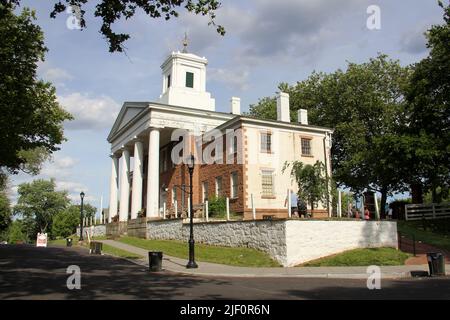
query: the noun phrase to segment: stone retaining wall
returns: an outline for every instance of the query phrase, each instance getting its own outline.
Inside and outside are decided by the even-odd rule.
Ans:
[[[88,233],[89,231],[89,235],[95,237],[102,236],[106,235],[106,225],[102,224],[103,225],[87,226],[83,226],[83,231],[85,236],[87,231]],[[80,229],[81,228],[77,227],[77,235],[81,234],[80,233]]]
[[[235,247],[251,247],[265,252],[284,266],[294,266],[315,259],[355,248],[378,247],[392,247],[397,248],[397,227],[396,222],[390,221],[327,221],[305,220],[275,220],[269,221],[258,220],[254,221],[242,221],[195,223],[194,228],[194,238],[197,243]],[[172,220],[147,221],[147,238],[152,239],[182,240],[187,241],[189,234],[189,224],[180,219]]]

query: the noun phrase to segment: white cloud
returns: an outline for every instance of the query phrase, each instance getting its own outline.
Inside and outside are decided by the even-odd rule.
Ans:
[[[120,109],[120,105],[114,100],[111,97],[104,95],[97,97],[90,97],[89,95],[76,92],[65,96],[58,96],[58,100],[63,107],[74,116],[74,120],[68,121],[65,125],[66,128],[71,129],[89,129],[93,130],[98,129],[103,129],[112,127],[114,121]]]
[[[229,87],[238,89],[242,91],[247,90],[249,87],[248,78],[249,80],[250,71],[241,69],[239,70],[235,70],[219,68],[210,68],[208,71],[208,75],[210,80],[219,82],[223,83]]]
[[[82,191],[85,193],[84,202],[87,203],[93,203],[97,201],[98,200],[96,197],[89,194],[89,189],[83,184],[75,181],[65,180],[60,180],[62,181],[55,180],[56,186],[56,190],[61,191],[66,191],[68,194],[68,198],[74,203],[79,203],[80,201],[80,194]]]
[[[67,156],[61,156],[63,157],[56,156],[55,159],[45,164],[42,169],[40,175],[46,178],[57,178],[66,177],[70,175],[73,168],[78,162],[78,160]]]
[[[403,34],[400,42],[401,50],[408,53],[415,54],[419,54],[424,52],[428,50],[426,46],[426,40],[425,33],[429,26],[422,25],[418,27]]]
[[[43,72],[43,78],[46,80],[53,82],[58,82],[66,80],[70,80],[74,77],[65,70],[60,68],[49,68]]]

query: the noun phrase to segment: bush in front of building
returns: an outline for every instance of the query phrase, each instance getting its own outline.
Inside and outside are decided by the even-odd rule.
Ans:
[[[215,197],[210,198],[208,202],[208,213],[210,217],[219,218],[224,218],[226,215],[226,198],[224,197],[219,197],[213,196]]]

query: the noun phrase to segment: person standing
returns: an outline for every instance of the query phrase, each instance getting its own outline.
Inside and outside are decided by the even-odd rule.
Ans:
[[[351,202],[348,202],[347,212],[347,216],[348,218],[352,218],[353,214],[353,207]]]
[[[368,208],[366,207],[365,206],[364,215],[364,219],[366,220],[370,220],[370,213]]]

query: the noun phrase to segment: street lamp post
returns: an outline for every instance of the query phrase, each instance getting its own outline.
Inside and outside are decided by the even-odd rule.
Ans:
[[[193,155],[192,154],[188,157],[187,162],[187,164],[189,172],[190,180],[190,190],[189,194],[190,198],[190,226],[189,249],[189,261],[187,265],[186,264],[186,268],[197,268],[198,266],[195,261],[194,249],[195,243],[193,233],[193,214],[194,216],[193,207],[193,180],[192,176],[193,176],[194,165],[195,159]]]
[[[83,200],[85,195],[83,191],[80,194],[81,201],[80,212],[80,237],[79,241],[83,241]]]

